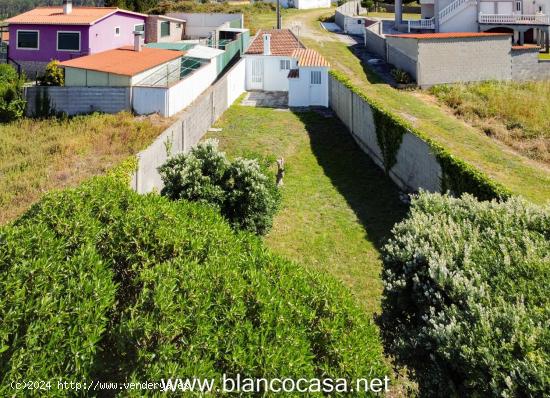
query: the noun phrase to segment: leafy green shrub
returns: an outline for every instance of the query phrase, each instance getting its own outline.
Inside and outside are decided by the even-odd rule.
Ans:
[[[0,122],[7,122],[23,117],[26,105],[26,101],[23,97],[23,89],[24,77],[19,77],[12,65],[2,64],[0,66]]]
[[[56,60],[52,60],[52,61],[48,63],[45,69],[45,75],[40,79],[40,84],[46,86],[64,86],[64,74],[63,69],[59,66],[60,62]]]
[[[256,160],[237,159],[232,162],[227,159],[225,153],[217,151],[217,141],[209,140],[192,149],[189,154],[180,154],[167,161],[159,170],[165,186],[161,194],[173,200],[183,199],[208,203],[219,208],[221,212],[234,227],[259,234],[264,234],[272,227],[272,220],[280,201],[280,196],[274,182],[260,167]]]
[[[345,288],[326,275],[316,274],[270,253],[253,234],[234,232],[213,207],[186,201],[173,202],[158,195],[139,195],[126,188],[126,182],[113,176],[94,179],[78,188],[49,194],[14,224],[0,229],[0,319],[0,395],[13,395],[8,382],[15,380],[157,380],[169,377],[220,377],[224,373],[230,376],[259,377],[382,377],[387,371],[379,346],[377,330],[368,317],[354,302]]]
[[[422,394],[426,396],[542,397],[549,395],[550,355],[550,303],[548,291],[550,276],[550,206],[538,207],[516,197],[504,202],[479,202],[469,195],[456,199],[436,194],[423,193],[413,201],[409,218],[394,227],[393,237],[384,249],[384,290],[381,329],[388,352],[413,369],[419,382]]]
[[[399,84],[410,84],[414,81],[413,80],[410,74],[407,72],[403,70],[398,68],[394,68],[390,72],[395,81]]]

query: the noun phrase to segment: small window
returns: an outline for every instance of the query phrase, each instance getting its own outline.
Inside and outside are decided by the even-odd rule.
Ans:
[[[516,1],[516,11],[521,12],[522,8],[522,2],[520,1]]]
[[[115,36],[120,36],[121,31],[120,27],[115,27]]]
[[[364,21],[360,19],[358,20],[357,21],[358,24],[362,24],[363,22]]]
[[[280,70],[290,70],[290,60],[280,60]]]
[[[321,71],[311,71],[311,75],[310,80],[311,84],[321,84]]]
[[[17,49],[30,49],[35,50],[39,49],[39,31],[17,31]]]
[[[143,24],[138,24],[134,26],[134,31],[139,32],[144,32],[145,30],[145,25]]]
[[[80,51],[80,32],[57,32],[57,51]]]
[[[161,21],[160,27],[161,37],[165,37],[170,36],[170,22],[168,21],[163,21],[162,23]]]

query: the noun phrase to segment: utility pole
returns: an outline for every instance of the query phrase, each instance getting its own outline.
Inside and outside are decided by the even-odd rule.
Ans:
[[[276,9],[277,17],[277,29],[281,29],[281,24],[280,7],[280,0],[277,0],[277,5]]]

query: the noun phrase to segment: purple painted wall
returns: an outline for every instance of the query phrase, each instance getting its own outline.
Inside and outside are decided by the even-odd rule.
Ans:
[[[94,53],[105,51],[124,46],[133,45],[134,41],[133,31],[136,24],[145,24],[145,17],[119,13],[109,17],[102,21],[90,27],[90,44],[91,52]],[[120,36],[115,36],[115,27],[120,27]]]
[[[9,57],[16,61],[31,61],[48,62],[54,59],[62,61],[94,53],[105,51],[127,45],[133,45],[134,40],[133,33],[134,25],[146,22],[144,17],[119,12],[102,20],[91,26],[85,25],[81,26],[71,25],[50,25],[10,24],[9,29],[10,34],[9,49]],[[57,51],[57,31],[76,31],[81,32],[81,52],[67,51]],[[17,49],[17,30],[39,30],[39,50],[29,50]],[[119,36],[114,35],[116,26],[121,27]]]

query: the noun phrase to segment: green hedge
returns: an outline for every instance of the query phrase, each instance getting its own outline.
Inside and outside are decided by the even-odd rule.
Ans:
[[[406,121],[395,114],[385,109],[382,105],[368,97],[359,89],[355,87],[347,77],[338,71],[331,70],[330,75],[357,95],[371,107],[376,128],[376,133],[378,144],[382,152],[386,173],[395,165],[396,159],[403,137],[407,133],[414,134],[429,145],[441,166],[443,177],[441,182],[442,192],[450,191],[454,196],[459,196],[464,193],[469,193],[481,200],[505,199],[511,196],[511,192],[506,188],[491,179],[479,170],[460,159],[456,158],[447,150]]]
[[[384,289],[381,328],[387,350],[400,363],[414,370],[423,396],[480,397],[541,397],[550,395],[550,301],[549,297],[550,265],[550,206],[539,207],[516,197],[501,203],[494,201],[479,202],[469,194],[457,199],[437,194],[422,194],[413,200],[409,217],[393,229],[393,237],[384,249]]]
[[[156,380],[169,377],[216,377],[224,373],[233,376],[239,373],[244,377],[382,377],[387,373],[376,328],[341,284],[270,253],[258,238],[248,233],[235,233],[214,208],[185,201],[172,202],[158,195],[141,196],[131,191],[117,172],[111,176],[94,179],[78,188],[49,194],[15,223],[0,229],[0,374],[0,395],[12,395],[8,382],[16,380]]]

